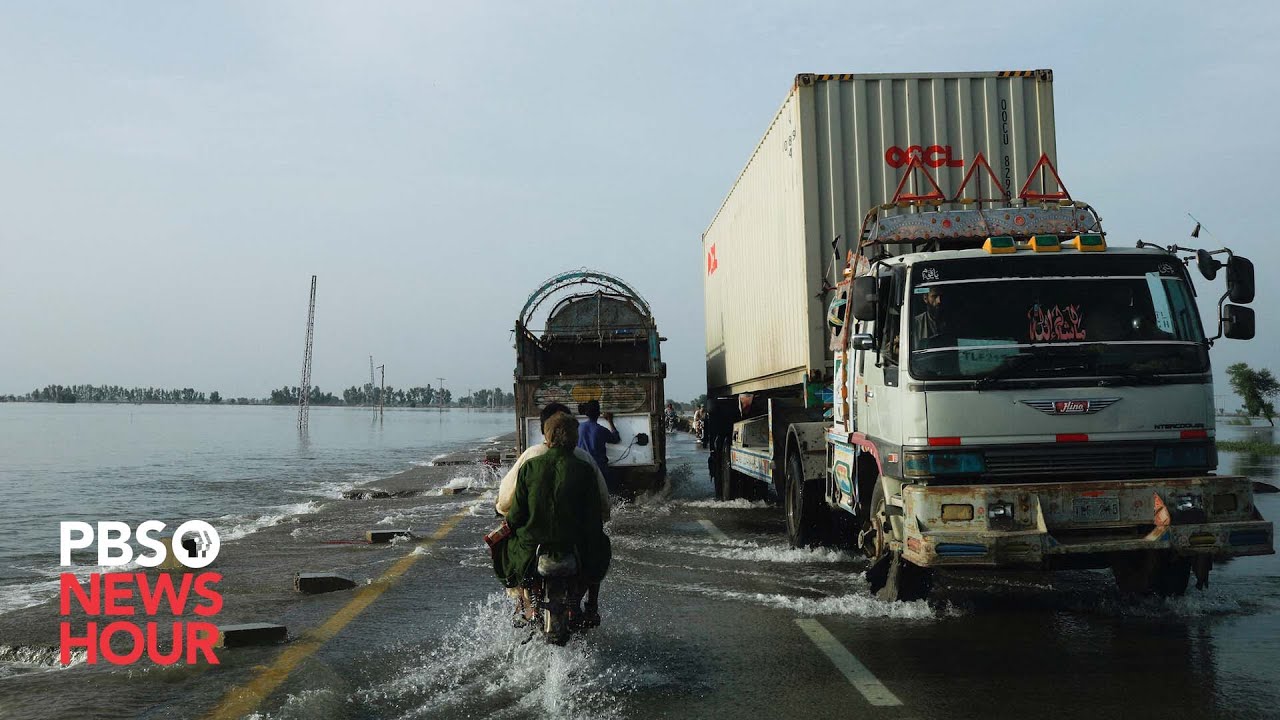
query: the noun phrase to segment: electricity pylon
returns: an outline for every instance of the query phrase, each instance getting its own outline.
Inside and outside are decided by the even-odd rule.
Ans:
[[[300,389],[298,428],[300,432],[307,432],[309,425],[309,396],[311,377],[314,321],[317,277],[313,274],[311,281],[309,307],[305,341],[304,359]]]

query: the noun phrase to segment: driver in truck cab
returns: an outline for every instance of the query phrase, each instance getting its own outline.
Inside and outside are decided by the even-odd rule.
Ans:
[[[941,288],[934,285],[928,287],[928,292],[921,297],[924,306],[921,312],[914,315],[912,319],[912,327],[913,349],[928,346],[927,341],[947,331],[943,307],[943,296]]]

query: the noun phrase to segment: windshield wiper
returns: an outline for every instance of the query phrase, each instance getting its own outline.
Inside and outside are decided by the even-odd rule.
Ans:
[[[1035,352],[1026,352],[1010,358],[975,380],[974,389],[980,391],[993,386],[997,383],[1025,366],[1032,360],[1041,356]]]
[[[1099,386],[1154,385],[1166,384],[1166,379],[1157,375],[1145,375],[1133,373],[1105,373],[1099,380]]]

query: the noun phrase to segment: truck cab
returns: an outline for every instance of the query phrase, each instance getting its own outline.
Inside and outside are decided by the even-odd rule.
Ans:
[[[897,600],[926,595],[931,567],[1113,568],[1121,589],[1176,594],[1184,590],[1192,570],[1203,585],[1214,559],[1272,552],[1272,526],[1257,514],[1248,478],[1215,475],[1214,414],[1209,348],[1215,337],[1252,338],[1252,315],[1248,308],[1220,303],[1218,335],[1205,337],[1186,259],[1170,248],[1108,248],[1097,217],[1082,203],[1066,207],[939,211],[884,218],[874,224],[847,268],[837,303],[849,308],[833,327],[836,377],[822,504],[796,499],[795,515],[842,511],[855,517],[856,541],[872,559],[872,587]],[[1228,298],[1252,301],[1252,268],[1235,257],[1236,273],[1228,272]],[[800,517],[790,523],[804,533],[822,522]],[[804,472],[812,496],[817,484]]]

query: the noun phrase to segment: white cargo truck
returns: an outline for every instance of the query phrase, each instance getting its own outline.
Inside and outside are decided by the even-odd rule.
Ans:
[[[1122,591],[1180,595],[1194,572],[1203,587],[1214,560],[1273,552],[1273,528],[1255,509],[1248,478],[1217,475],[1210,347],[1215,338],[1252,338],[1253,269],[1249,261],[1231,253],[1138,243],[1133,249],[1110,246],[1094,209],[1071,198],[1057,173],[1050,70],[920,75],[801,75],[704,235],[708,396],[713,399],[709,433],[713,476],[721,499],[772,491],[782,500],[793,545],[833,542],[859,547],[869,556],[871,589],[892,600],[924,597],[935,567],[1111,568]],[[1206,338],[1187,267],[1193,264],[1210,281],[1225,267],[1227,291],[1217,303],[1215,336]]]

